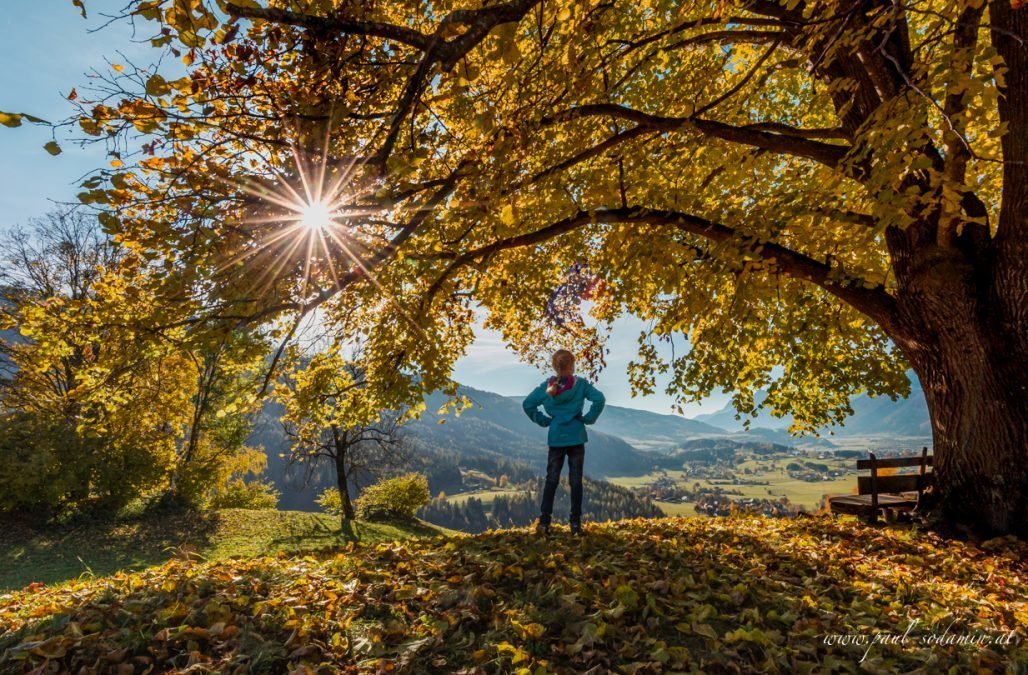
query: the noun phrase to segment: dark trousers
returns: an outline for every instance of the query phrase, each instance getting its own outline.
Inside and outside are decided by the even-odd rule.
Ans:
[[[539,523],[546,525],[550,525],[555,494],[558,486],[565,455],[568,459],[571,504],[569,521],[573,524],[581,524],[583,493],[583,486],[582,481],[585,450],[584,443],[572,446],[560,447],[549,447],[546,478],[544,486]]]

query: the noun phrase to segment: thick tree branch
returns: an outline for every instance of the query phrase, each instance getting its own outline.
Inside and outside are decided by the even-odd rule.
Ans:
[[[316,16],[282,9],[242,6],[229,2],[226,7],[230,15],[234,17],[260,20],[302,27],[319,31],[378,37],[403,43],[426,52],[431,43],[433,37],[404,27],[382,22],[351,21],[328,17]]]
[[[720,31],[713,31],[682,39],[669,45],[664,49],[671,51],[694,45],[714,43],[751,44],[782,43],[788,40],[789,34],[784,31],[731,30],[724,30]]]
[[[538,4],[542,0],[515,0],[510,2],[475,10],[454,10],[443,21],[440,27],[442,29],[447,25],[458,24],[468,26],[467,31],[447,43],[441,63],[444,70],[448,71],[454,67],[458,60],[481,42],[493,28],[506,23],[518,23],[532,7]]]
[[[709,17],[698,19],[690,19],[673,27],[636,40],[611,40],[615,44],[623,45],[622,55],[626,55],[632,51],[667,37],[681,33],[689,29],[712,25],[726,26],[731,25],[746,25],[780,27],[783,23],[775,19],[757,18],[736,16],[728,17]]]
[[[948,129],[944,130],[944,142],[946,150],[945,175],[951,180],[962,184],[965,178],[967,163],[971,157],[971,149],[964,134],[967,121],[965,113],[967,106],[964,101],[965,97],[962,88],[957,87],[945,97],[942,113]],[[974,53],[978,37],[978,24],[984,11],[984,4],[976,8],[971,6],[966,7],[960,16],[960,22],[955,32],[954,43],[955,50],[952,76],[957,79],[971,76],[974,64]]]
[[[983,4],[976,7],[968,6],[960,13],[960,22],[955,30],[953,60],[951,74],[958,86],[945,97],[941,112],[945,127],[943,131],[943,142],[946,152],[943,160],[944,174],[948,180],[957,185],[963,185],[966,177],[967,164],[974,154],[965,134],[968,119],[966,113],[967,108],[963,88],[959,86],[959,78],[971,78],[974,65],[974,56],[978,38],[978,25],[985,8]],[[946,217],[940,218],[937,227],[937,240],[946,247],[957,243],[958,229],[965,222],[959,213],[949,213]],[[973,224],[966,227],[981,230],[987,241],[989,232],[984,224]],[[980,249],[973,240],[967,242],[972,256],[976,257]],[[972,215],[966,202],[962,208]],[[973,194],[968,192],[964,201]],[[970,205],[973,210],[978,205]]]
[[[387,160],[391,153],[405,120],[423,91],[430,72],[435,62],[434,48],[430,47],[425,53],[415,72],[409,77],[403,93],[391,118],[388,131],[382,145],[370,162],[379,166],[379,169],[384,176]]]
[[[799,128],[776,122],[764,122],[741,126],[742,129],[758,131],[765,131],[781,135],[812,139],[833,139],[846,140],[850,138],[843,128]]]
[[[627,207],[580,212],[535,231],[500,240],[456,256],[425,293],[428,305],[450,276],[461,268],[503,250],[532,246],[593,223],[644,223],[670,226],[717,243],[735,240],[741,245],[743,253],[772,264],[787,276],[813,283],[874,320],[890,335],[899,330],[895,316],[895,301],[882,285],[871,284],[860,278],[848,274],[839,267],[823,262],[774,242],[764,241],[725,225],[689,213],[639,207]]]
[[[841,168],[842,161],[850,149],[849,145],[840,145],[824,143],[797,135],[788,135],[750,126],[734,126],[717,121],[690,116],[680,117],[669,117],[654,115],[616,104],[599,103],[578,106],[541,120],[542,125],[556,124],[589,117],[609,117],[636,122],[641,127],[661,131],[676,131],[693,128],[709,136],[778,153],[811,159],[835,169]]]
[[[403,94],[392,117],[386,139],[374,158],[383,171],[397,139],[402,125],[414,107],[428,81],[429,75],[437,62],[445,72],[451,70],[455,64],[483,40],[494,27],[506,23],[519,21],[532,6],[542,0],[515,0],[517,1],[477,10],[455,10],[444,18],[436,32],[429,40],[417,69],[409,78]],[[449,41],[442,39],[443,33],[452,25],[464,25],[469,28],[459,36]]]

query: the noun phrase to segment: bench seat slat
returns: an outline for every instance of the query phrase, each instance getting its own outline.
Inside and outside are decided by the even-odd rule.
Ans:
[[[872,504],[871,495],[848,495],[847,496],[829,497],[831,512],[855,515],[870,515],[874,510]],[[917,496],[914,494],[908,497],[896,495],[878,495],[878,510],[888,509],[903,510],[913,510],[917,504]]]
[[[917,499],[916,493],[909,493],[904,495],[882,494],[878,494],[878,502],[879,506],[891,506],[903,504],[907,504],[916,505]],[[865,505],[870,506],[872,502],[871,495],[844,495],[842,496],[829,497],[829,501],[833,504],[860,505]]]
[[[891,458],[884,458],[875,460],[874,464],[880,469],[887,468],[920,467],[922,462],[921,457],[893,457]],[[868,459],[861,459],[857,461],[857,470],[868,470],[872,468],[872,460]],[[925,459],[925,464],[929,467],[933,466],[933,455],[928,455]]]
[[[875,523],[880,514],[891,520],[898,512],[915,510],[926,487],[933,482],[933,474],[927,470],[933,463],[933,458],[928,455],[928,448],[924,447],[920,456],[877,459],[873,452],[869,452],[869,459],[856,461],[858,470],[871,470],[871,476],[857,476],[857,495],[835,495],[828,499],[830,512],[855,515],[866,518],[869,523]],[[890,471],[885,475],[879,475],[879,470],[912,467],[918,472],[897,474]]]

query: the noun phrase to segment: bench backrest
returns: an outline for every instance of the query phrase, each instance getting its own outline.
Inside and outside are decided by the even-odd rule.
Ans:
[[[870,469],[870,476],[858,476],[858,495],[870,494],[874,497],[878,494],[916,491],[920,496],[925,487],[927,467],[932,466],[932,456],[928,455],[927,447],[923,447],[921,457],[902,457],[878,459],[873,453],[869,453],[869,459],[856,461],[858,470]],[[919,473],[883,476],[877,475],[880,469],[905,467],[919,467]]]

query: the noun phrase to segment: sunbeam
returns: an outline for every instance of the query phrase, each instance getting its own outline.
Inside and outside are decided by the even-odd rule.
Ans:
[[[334,214],[331,208],[323,202],[317,201],[309,204],[305,204],[300,212],[301,223],[307,230],[317,232],[322,232],[328,229],[333,223]]]
[[[294,144],[292,148],[293,164],[289,172],[269,164],[270,177],[230,181],[248,197],[242,222],[249,239],[219,266],[219,274],[246,262],[247,293],[262,294],[293,274],[302,302],[308,302],[333,288],[341,288],[344,275],[357,275],[373,285],[381,296],[418,335],[427,340],[428,336],[390,290],[379,281],[369,260],[374,258],[377,246],[364,235],[363,227],[399,227],[379,218],[395,206],[367,201],[371,193],[361,179],[361,162],[352,161],[339,171],[330,171],[326,155],[312,161]],[[367,261],[358,252],[363,250],[370,254]]]

